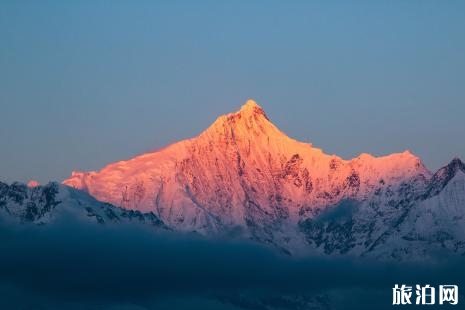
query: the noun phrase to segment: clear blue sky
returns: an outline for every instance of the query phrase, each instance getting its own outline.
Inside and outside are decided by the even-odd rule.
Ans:
[[[430,169],[437,169],[455,156],[465,158],[465,1],[330,1],[289,1],[231,1],[230,5],[216,1],[184,1],[10,1],[0,0],[0,180],[7,181],[36,179],[42,182],[65,179],[72,170],[96,170],[110,162],[123,159],[198,134],[221,114],[237,110],[247,98],[254,98],[265,110],[274,123],[291,137],[310,142],[326,151],[348,158],[364,152],[380,155],[409,149],[421,157]]]

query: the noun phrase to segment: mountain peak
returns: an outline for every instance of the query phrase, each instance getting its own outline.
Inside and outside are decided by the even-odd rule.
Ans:
[[[251,116],[260,115],[261,115],[268,119],[265,112],[262,107],[257,104],[257,102],[252,99],[248,99],[245,104],[243,104],[238,113],[238,114]]]
[[[248,110],[258,108],[258,109],[262,109],[255,100],[251,99],[249,99],[242,105],[241,110]]]
[[[37,187],[41,185],[40,184],[38,181],[34,180],[29,180],[27,184],[28,187],[31,188]]]
[[[436,195],[455,177],[457,173],[461,171],[465,174],[465,165],[457,156],[451,160],[449,164],[439,169],[433,176],[430,182],[430,185],[425,195],[426,198]]]
[[[448,166],[453,167],[455,167],[460,168],[465,167],[465,165],[461,160],[459,157],[454,157],[448,165]]]
[[[246,137],[252,134],[256,137],[258,136],[275,137],[282,137],[283,133],[273,125],[262,108],[253,100],[249,99],[241,107],[238,111],[220,116],[216,120],[211,126],[204,131],[201,135],[216,136],[231,138]]]
[[[446,166],[442,167],[439,171],[447,171],[447,175],[448,174],[455,176],[456,173],[461,170],[465,173],[465,165],[461,160],[460,158],[456,157],[454,157]]]

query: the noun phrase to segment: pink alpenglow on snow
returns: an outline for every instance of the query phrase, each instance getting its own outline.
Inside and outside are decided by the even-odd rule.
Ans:
[[[294,224],[321,207],[335,204],[345,199],[355,199],[361,201],[374,197],[380,188],[394,190],[406,182],[422,184],[431,177],[431,173],[417,156],[408,151],[381,157],[364,154],[349,160],[325,153],[311,144],[297,141],[287,136],[271,122],[262,108],[254,100],[249,100],[236,112],[221,116],[209,127],[197,137],[175,143],[161,150],[140,155],[130,159],[110,164],[98,171],[72,173],[71,177],[62,183],[86,191],[99,200],[107,202],[129,209],[154,212],[167,224],[179,229],[203,232],[214,231],[221,225],[244,226],[260,214],[284,222]]]
[[[28,187],[31,188],[37,187],[41,185],[40,184],[38,181],[34,180],[29,180],[27,184]]]

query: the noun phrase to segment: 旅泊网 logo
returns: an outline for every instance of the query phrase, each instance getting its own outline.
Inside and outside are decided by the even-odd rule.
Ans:
[[[424,286],[416,285],[415,288],[415,295],[413,295],[414,290],[412,286],[394,284],[396,285],[393,289],[393,305],[406,305],[410,304],[423,305],[432,305],[436,304],[442,305],[447,303],[453,305],[458,305],[458,285],[440,285],[437,293],[436,288],[432,287],[428,284]]]

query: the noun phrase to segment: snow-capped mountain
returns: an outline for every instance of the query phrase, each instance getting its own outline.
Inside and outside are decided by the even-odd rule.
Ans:
[[[170,227],[176,230],[191,231],[212,234],[239,227],[246,236],[264,242],[274,244],[288,251],[307,247],[329,254],[351,253],[361,255],[381,252],[377,250],[396,236],[408,239],[410,235],[420,236],[420,226],[428,219],[423,214],[438,212],[445,220],[437,222],[440,227],[452,215],[459,219],[465,213],[462,206],[465,190],[458,174],[463,172],[463,163],[457,159],[434,175],[425,167],[420,159],[408,151],[381,157],[364,154],[350,160],[327,154],[310,144],[297,141],[287,136],[271,123],[263,109],[250,99],[238,112],[221,116],[208,128],[197,137],[179,142],[160,150],[108,165],[99,171],[75,172],[63,184],[85,191],[97,199],[130,210],[152,212]],[[455,244],[460,244],[465,228],[462,223],[453,234]],[[406,228],[416,229],[407,233]]]
[[[424,194],[418,198],[402,220],[387,236],[384,244],[378,244],[374,250],[379,255],[384,255],[391,249],[390,254],[395,258],[407,256],[422,257],[428,256],[429,252],[434,251],[438,254],[451,252],[465,255],[465,165],[459,159],[455,158],[446,166],[438,170],[431,179]]]
[[[353,200],[343,201],[335,206],[331,206],[323,210],[316,216],[300,222],[300,226],[307,237],[308,242],[315,245],[327,254],[352,252],[359,255],[390,259],[419,258],[428,258],[430,254],[451,253],[465,254],[465,187],[463,163],[455,158],[451,163],[441,169],[422,186],[405,182],[394,192],[384,189],[377,190],[373,198],[361,201]]]
[[[14,183],[10,185],[0,182],[0,216],[5,219],[17,222],[40,224],[47,224],[60,219],[64,216],[70,216],[86,221],[100,224],[117,223],[132,223],[148,225],[158,228],[166,228],[162,221],[154,214],[150,212],[144,213],[139,211],[122,209],[114,206],[108,203],[99,202],[84,192],[53,182],[43,186],[36,185],[32,186],[28,186],[20,183]]]

